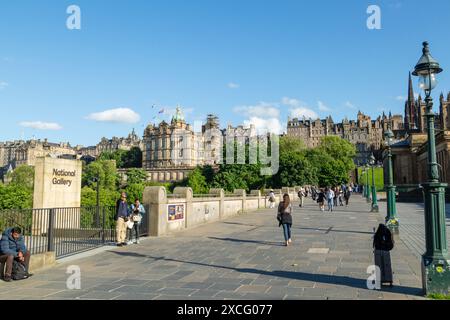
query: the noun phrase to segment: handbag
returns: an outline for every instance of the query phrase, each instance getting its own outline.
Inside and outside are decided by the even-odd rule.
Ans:
[[[140,214],[136,214],[132,216],[133,223],[134,222],[140,223],[142,220],[142,215]]]
[[[134,222],[134,221],[129,220],[127,223],[128,230],[129,229],[133,229],[135,223]]]

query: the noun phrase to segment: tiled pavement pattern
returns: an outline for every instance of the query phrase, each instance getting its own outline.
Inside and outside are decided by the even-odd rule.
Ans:
[[[377,291],[367,290],[366,283],[368,266],[373,264],[372,247],[373,230],[384,217],[385,213],[375,214],[369,213],[369,205],[358,195],[354,195],[348,208],[340,207],[334,213],[320,212],[315,204],[309,199],[305,208],[294,208],[293,246],[289,247],[282,246],[282,229],[278,227],[273,209],[246,214],[224,221],[209,224],[171,236],[145,239],[140,244],[122,248],[111,247],[96,255],[75,260],[41,272],[26,281],[0,284],[0,299],[149,299],[177,300],[238,299],[242,300],[293,299],[421,299],[420,261],[402,241],[397,241],[397,247],[392,251],[395,287]],[[68,290],[66,286],[66,267],[74,264],[81,267],[81,290]]]
[[[400,222],[400,237],[411,251],[420,259],[425,250],[425,239],[424,216],[424,204],[411,204],[399,203],[397,206]],[[450,236],[450,204],[446,204],[447,228],[447,235]],[[448,238],[448,243],[450,246],[450,238]]]

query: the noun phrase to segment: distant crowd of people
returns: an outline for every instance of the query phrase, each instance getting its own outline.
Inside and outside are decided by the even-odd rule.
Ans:
[[[299,202],[299,207],[304,207],[306,198],[311,197],[312,200],[318,203],[320,211],[325,212],[325,202],[327,205],[328,212],[333,212],[334,208],[340,206],[348,206],[352,193],[357,193],[361,192],[360,185],[349,184],[343,184],[338,186],[322,188],[315,186],[304,186],[299,189],[297,194]],[[277,213],[277,220],[279,221],[279,225],[283,227],[283,232],[285,240],[285,245],[288,246],[292,243],[291,231],[292,221],[292,204],[289,194],[283,194],[283,200],[279,202]],[[273,189],[267,195],[269,203],[269,208],[275,208],[276,202],[276,196]]]

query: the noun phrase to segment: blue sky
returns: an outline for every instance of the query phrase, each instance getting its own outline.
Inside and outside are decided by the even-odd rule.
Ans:
[[[289,115],[324,116],[331,114],[336,122],[345,117],[355,119],[358,109],[374,117],[382,112],[403,113],[408,74],[420,57],[422,40],[429,40],[432,52],[444,69],[434,96],[450,90],[450,43],[447,38],[450,27],[450,0],[431,0],[427,2],[415,0],[347,0],[343,1],[263,0],[135,0],[131,1],[91,0],[0,1],[0,110],[1,114],[0,141],[34,137],[86,145],[97,144],[101,137],[126,136],[134,127],[140,136],[148,123],[168,118],[178,103],[184,108],[189,122],[204,120],[207,113],[215,113],[220,119],[222,127],[252,122],[261,127],[283,130]],[[81,7],[81,30],[66,29],[67,7],[73,3]],[[380,5],[382,30],[368,30],[366,8],[372,4]],[[120,108],[133,110],[118,115],[122,123],[98,120],[118,120],[116,111],[109,118],[91,114]],[[432,11],[431,19],[426,15],[424,5]],[[164,107],[165,115],[157,114]]]

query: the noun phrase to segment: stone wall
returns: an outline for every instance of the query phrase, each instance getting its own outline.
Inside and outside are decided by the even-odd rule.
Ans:
[[[224,189],[211,189],[208,195],[194,196],[191,188],[175,188],[173,195],[168,195],[165,187],[147,187],[144,192],[143,203],[149,210],[149,224],[150,236],[160,236],[174,233],[211,222],[217,221],[260,209],[269,207],[267,192],[262,193],[258,190],[251,191],[247,196],[246,190],[235,190],[233,194],[225,194]],[[292,201],[298,200],[297,194],[298,188],[284,188],[281,190],[274,190],[276,196],[277,204],[282,199],[282,195],[287,192],[290,196]]]

